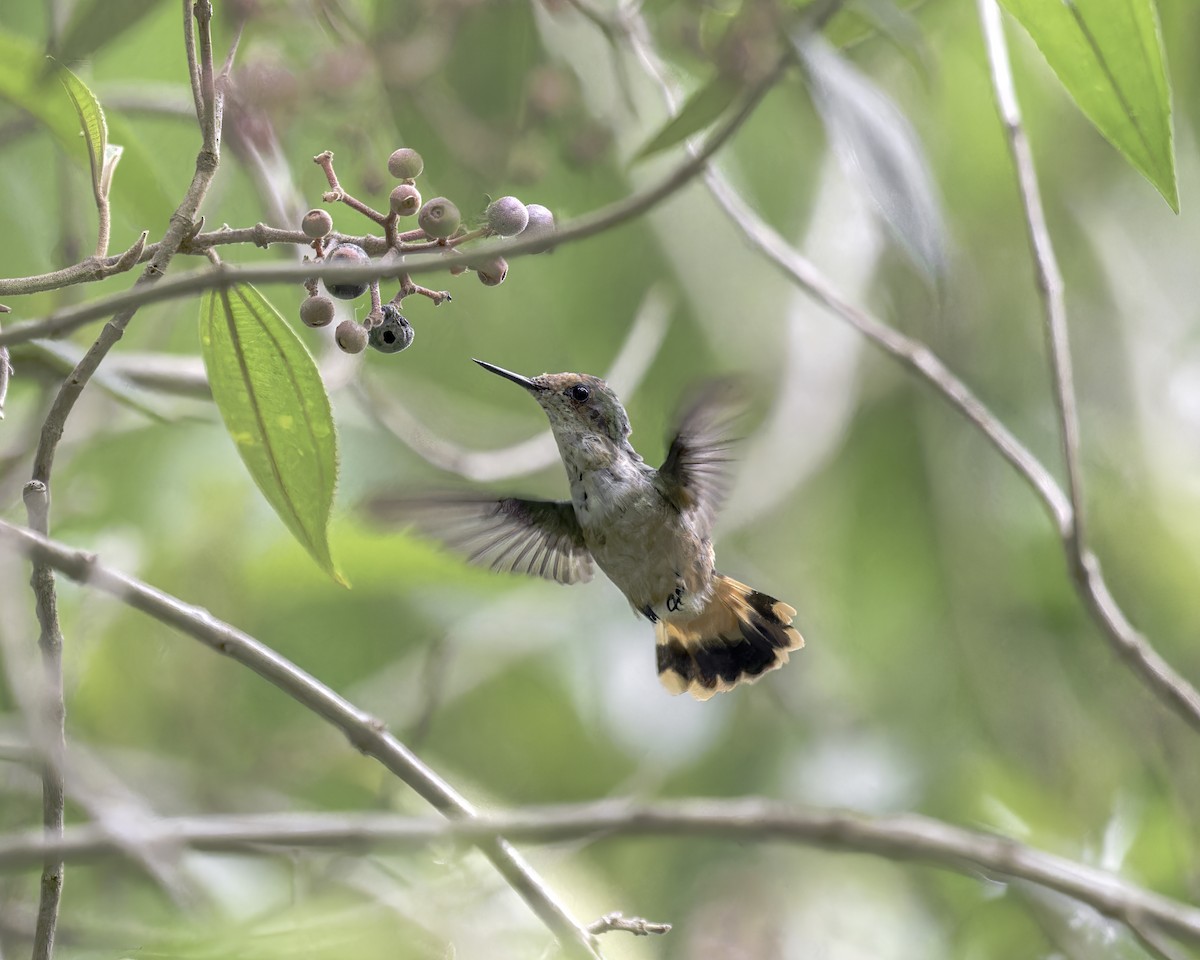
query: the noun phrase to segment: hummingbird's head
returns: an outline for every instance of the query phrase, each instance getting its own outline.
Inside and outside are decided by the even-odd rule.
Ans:
[[[568,439],[573,437],[600,436],[622,447],[632,431],[624,407],[604,380],[590,375],[573,373],[545,374],[528,378],[488,363],[476,360],[479,365],[492,372],[525,387],[538,402],[547,414],[556,437]]]

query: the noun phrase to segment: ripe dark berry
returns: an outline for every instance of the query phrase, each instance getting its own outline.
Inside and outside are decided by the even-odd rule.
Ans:
[[[406,217],[416,214],[421,206],[422,200],[420,192],[412,184],[402,183],[393,189],[390,195],[390,209],[398,216]]]
[[[355,244],[347,243],[339,243],[325,258],[326,263],[347,265],[351,264],[364,265],[369,261],[369,257],[363,248]],[[368,288],[368,282],[345,282],[341,283],[325,281],[325,288],[331,295],[340,299],[351,300],[360,297]]]
[[[553,214],[548,208],[538,204],[529,204],[527,208],[528,216],[528,222],[521,234],[522,238],[532,238],[549,239],[555,233],[555,226]]]
[[[508,264],[504,258],[496,257],[484,262],[475,268],[482,283],[488,286],[496,286],[503,282],[507,274]]]
[[[455,204],[443,197],[436,197],[423,204],[418,213],[418,224],[428,237],[435,239],[443,239],[451,237],[459,227],[461,220],[459,211]]]
[[[515,236],[525,230],[529,220],[528,208],[517,198],[512,196],[504,196],[489,204],[486,213],[487,228],[493,233],[503,237]]]
[[[348,319],[340,322],[335,331],[335,342],[340,349],[347,353],[354,354],[361,353],[366,347],[368,340],[368,334],[364,327],[354,320]]]
[[[313,296],[306,299],[300,306],[299,314],[302,321],[309,327],[323,327],[330,323],[334,315],[334,305],[332,300],[324,296]]]
[[[414,332],[411,326],[394,305],[388,304],[383,307],[383,320],[377,325],[371,328],[368,334],[369,346],[383,353],[398,353],[412,344]]]
[[[322,209],[312,209],[305,214],[301,222],[301,228],[305,235],[313,239],[318,239],[326,236],[332,230],[333,221],[329,212]]]
[[[393,152],[389,158],[387,166],[390,174],[397,179],[413,179],[419,176],[423,170],[423,159],[418,152],[410,148],[400,148]]]

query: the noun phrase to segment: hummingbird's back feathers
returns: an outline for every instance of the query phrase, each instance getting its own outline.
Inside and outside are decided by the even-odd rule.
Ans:
[[[424,498],[377,498],[369,504],[373,514],[381,518],[406,522],[464,556],[468,562],[500,572],[524,573],[567,584],[590,581],[593,574],[593,562],[571,502],[505,498],[501,499],[444,495]]]
[[[742,396],[733,382],[725,380],[708,383],[684,409],[664,462],[658,470],[658,482],[661,490],[680,512],[693,510],[702,521],[705,530],[711,529],[717,512],[728,490],[730,451],[735,439],[733,426],[744,405]]]
[[[698,700],[707,700],[719,692],[725,692],[742,683],[750,683],[788,662],[790,651],[801,648],[805,642],[791,623],[796,611],[789,605],[720,574],[714,576],[712,596],[707,607],[698,617],[685,622],[660,620],[656,621],[657,662],[660,681],[670,693],[677,695],[686,691]]]

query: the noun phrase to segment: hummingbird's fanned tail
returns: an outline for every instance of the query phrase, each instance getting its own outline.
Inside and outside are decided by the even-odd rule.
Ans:
[[[749,683],[788,662],[789,652],[802,647],[805,641],[791,624],[796,611],[789,605],[725,576],[716,575],[712,597],[705,611],[691,621],[675,622],[660,620],[656,623],[657,663],[660,681],[674,696],[688,691],[696,700],[707,700],[716,693],[728,691],[741,683]]]

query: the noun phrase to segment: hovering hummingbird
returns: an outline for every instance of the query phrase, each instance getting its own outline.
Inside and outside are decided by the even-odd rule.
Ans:
[[[424,533],[467,555],[468,562],[504,572],[527,573],[566,584],[590,581],[596,563],[639,613],[655,625],[659,679],[671,694],[687,692],[700,701],[754,679],[787,663],[789,652],[803,646],[802,636],[791,625],[796,609],[715,571],[711,531],[725,489],[731,424],[736,409],[727,386],[712,384],[684,411],[662,466],[654,470],[630,445],[631,426],[623,406],[603,379],[576,373],[544,374],[531,379],[477,359],[478,365],[525,388],[547,413],[570,484],[570,501],[443,496],[421,500],[382,498],[372,504],[377,513],[407,520]]]

